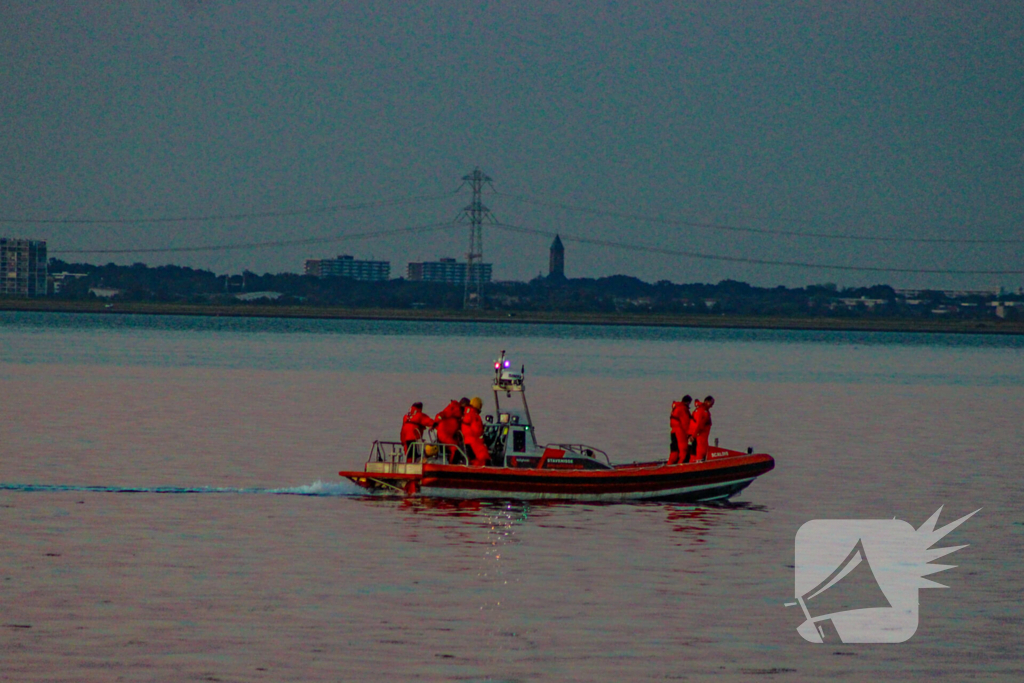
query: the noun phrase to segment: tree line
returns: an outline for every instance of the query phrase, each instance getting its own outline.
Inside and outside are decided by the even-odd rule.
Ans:
[[[792,316],[927,316],[944,307],[943,315],[992,316],[991,297],[979,296],[951,300],[941,291],[922,291],[910,302],[886,284],[843,289],[829,283],[793,288],[782,287],[764,288],[733,280],[710,283],[677,284],[664,280],[652,284],[631,276],[617,275],[600,278],[562,278],[538,277],[528,282],[495,282],[485,286],[483,307],[513,311],[644,312],[675,314],[732,314]],[[77,273],[83,277],[65,279],[54,298],[80,300],[96,297],[95,289],[109,291],[99,293],[122,301],[236,305],[246,305],[239,295],[270,291],[281,295],[271,303],[377,308],[461,309],[463,302],[463,286],[399,279],[378,282],[365,282],[335,277],[321,278],[291,273],[218,275],[210,271],[172,265],[150,267],[141,262],[131,265],[70,263],[51,258],[49,273]],[[1016,318],[1016,307],[1009,314]]]

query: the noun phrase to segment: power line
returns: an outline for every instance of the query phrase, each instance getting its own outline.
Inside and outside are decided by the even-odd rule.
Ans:
[[[357,233],[350,233],[336,236],[290,240],[285,240],[185,247],[114,249],[53,250],[51,254],[130,254],[155,253],[205,252],[268,248],[337,242],[399,234],[404,234],[433,231],[453,226],[456,223],[450,222],[439,223],[388,230],[382,230]]]
[[[599,216],[621,218],[673,225],[769,235],[890,242],[944,243],[957,244],[1021,244],[1024,239],[986,240],[980,239],[880,237],[762,229],[714,223],[707,223],[607,210],[543,200],[520,194],[508,194],[493,190],[493,195],[536,205]],[[146,224],[238,220],[322,214],[342,211],[397,206],[452,197],[456,192],[441,193],[294,210],[126,219],[115,218],[37,219],[0,218],[0,223],[58,224]],[[869,272],[961,275],[1021,275],[1024,270],[936,269],[890,268],[878,266],[852,266],[727,256],[577,236],[559,233],[563,239],[580,243],[620,249],[706,260],[812,269]],[[317,244],[438,230],[456,225],[450,221],[404,228],[310,238],[183,247],[110,249],[80,249],[52,250],[52,254],[127,254],[209,252],[269,248]],[[506,231],[554,237],[557,233],[492,221],[492,226]],[[469,261],[479,254],[471,240]],[[475,203],[479,205],[479,189],[475,189]]]
[[[557,232],[561,239],[581,243],[620,249],[706,260],[710,260],[763,265],[769,265],[813,269],[870,272],[965,275],[1017,275],[1024,274],[1024,270],[965,270],[897,268],[862,266],[851,266],[789,261],[779,261],[764,259],[724,256],[684,250],[678,250],[606,240],[574,236]],[[512,232],[541,235],[554,238],[557,234],[553,232],[496,222],[493,227]]]
[[[599,209],[539,199],[520,194],[511,194],[495,191],[495,195],[523,203],[604,217],[622,218],[662,224],[764,235],[882,242],[965,244],[1024,244],[1024,238],[1008,239],[957,238],[924,238],[873,236],[838,233],[825,233],[758,228],[718,223],[702,222]]]
[[[421,195],[404,198],[325,206],[307,209],[186,216],[177,216],[129,219],[113,218],[30,219],[26,218],[0,218],[0,223],[37,224],[144,224],[190,222],[230,221],[279,217],[288,217],[323,214],[344,211],[396,206],[435,200],[451,197],[453,193],[447,192],[434,195]]]

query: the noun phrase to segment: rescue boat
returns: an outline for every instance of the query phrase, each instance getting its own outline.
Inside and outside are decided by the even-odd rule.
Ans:
[[[494,412],[485,416],[484,435],[490,458],[487,466],[471,466],[472,457],[462,446],[441,446],[431,438],[410,443],[407,453],[400,442],[374,441],[363,471],[342,471],[338,474],[373,493],[459,499],[498,499],[612,502],[647,500],[696,501],[725,500],[749,486],[755,479],[774,468],[774,459],[766,453],[743,452],[717,447],[710,447],[705,462],[669,465],[665,459],[614,465],[606,452],[598,448],[580,443],[539,443],[525,395],[525,367],[515,373],[503,350],[494,367]],[[522,401],[522,410],[502,410],[499,399],[502,392],[508,398],[517,393]]]

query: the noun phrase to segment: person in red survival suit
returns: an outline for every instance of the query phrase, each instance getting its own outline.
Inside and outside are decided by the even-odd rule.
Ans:
[[[463,414],[463,406],[461,402],[452,399],[448,405],[435,416],[434,424],[436,429],[437,440],[439,444],[448,446],[448,457],[450,462],[455,456],[455,447],[459,444],[458,435]]]
[[[420,401],[411,405],[410,411],[403,418],[403,422],[400,435],[403,451],[411,461],[412,456],[409,452],[409,444],[415,441],[419,441],[422,437],[424,430],[433,427],[434,421],[427,415],[422,412],[423,405]]]
[[[707,396],[703,402],[699,401],[696,402],[696,409],[693,415],[693,434],[696,440],[696,447],[695,462],[707,460],[709,436],[712,424],[710,410],[713,406],[715,402],[713,396]]]
[[[670,443],[670,456],[668,460],[669,465],[685,463],[689,460],[688,442],[690,435],[693,419],[690,412],[690,404],[692,400],[691,395],[685,395],[680,402],[673,402],[670,417],[670,428],[671,432]]]
[[[483,467],[488,463],[489,453],[483,440],[484,428],[480,413],[484,402],[478,397],[474,397],[466,409],[462,419],[462,434],[468,453],[472,453],[473,457],[472,466]]]

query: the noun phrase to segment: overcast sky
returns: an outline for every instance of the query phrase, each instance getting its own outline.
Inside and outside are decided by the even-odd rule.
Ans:
[[[118,3],[5,0],[0,6],[0,219],[143,218],[292,210],[451,192],[477,164],[492,177],[495,190],[553,203],[666,219],[767,230],[881,237],[1024,240],[1024,2],[651,2],[315,2],[199,0]],[[1024,270],[1024,244],[857,241],[735,231],[574,212],[494,195],[484,199],[500,222],[564,235],[568,277],[629,274],[649,281],[710,282],[731,278],[765,286],[819,283],[971,288],[1024,285],[1024,275],[964,275],[830,270],[693,258],[573,242],[569,235],[714,256],[864,267],[953,270]],[[464,228],[322,244],[211,252],[73,255],[62,249],[186,247],[322,237],[449,222],[470,199],[466,190],[440,199],[366,210],[226,221],[101,225],[0,223],[0,235],[47,239],[51,253],[71,261],[173,263],[224,272],[301,272],[304,259],[345,254],[391,260],[393,275],[404,275],[407,261],[464,256],[469,238]],[[497,279],[528,279],[547,269],[549,237],[491,229],[484,230],[484,251]]]

